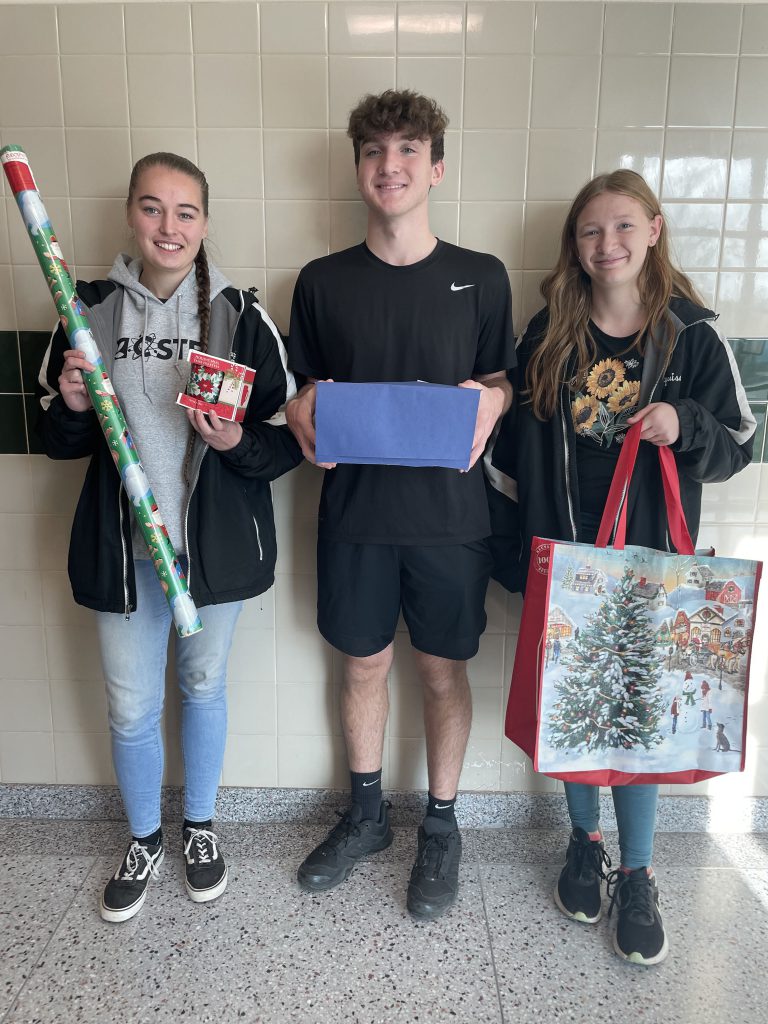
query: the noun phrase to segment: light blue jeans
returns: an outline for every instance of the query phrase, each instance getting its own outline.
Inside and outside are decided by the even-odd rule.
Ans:
[[[192,822],[212,819],[223,760],[227,728],[226,665],[236,623],[243,605],[239,601],[200,608],[203,631],[183,639],[177,637],[168,605],[151,561],[138,558],[135,563],[138,608],[127,620],[122,613],[96,613],[97,628],[106,683],[113,764],[133,836],[144,837],[160,828],[160,803],[164,756],[161,728],[169,634],[173,632],[176,672],[181,695],[181,732],[185,782],[184,814]]]
[[[659,786],[655,785],[625,785],[612,787],[612,792],[617,822],[621,860],[621,866],[631,869],[652,866],[653,846]],[[599,787],[585,784],[564,782],[564,786],[572,826],[581,828],[588,832],[596,832],[599,828]]]

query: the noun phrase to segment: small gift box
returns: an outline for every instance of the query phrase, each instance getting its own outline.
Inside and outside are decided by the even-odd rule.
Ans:
[[[255,370],[242,364],[190,350],[186,356],[191,365],[190,377],[184,392],[178,394],[177,404],[208,413],[212,412],[222,419],[243,422],[255,375]]]

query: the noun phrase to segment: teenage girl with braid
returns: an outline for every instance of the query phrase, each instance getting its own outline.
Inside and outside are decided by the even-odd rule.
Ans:
[[[94,610],[106,684],[114,767],[132,834],[127,851],[101,898],[101,916],[108,921],[125,921],[142,909],[150,877],[155,877],[165,852],[160,822],[163,749],[161,726],[169,633],[173,632],[176,672],[181,693],[181,735],[185,777],[183,843],[187,891],[194,902],[213,900],[226,889],[227,870],[212,822],[226,739],[226,663],[242,600],[265,592],[273,583],[276,547],[269,482],[299,463],[302,454],[278,412],[295,391],[277,330],[251,294],[235,290],[207,259],[204,246],[208,225],[208,184],[202,172],[188,160],[165,152],[141,158],[131,172],[126,215],[140,254],[136,260],[119,254],[107,280],[77,284],[91,324],[176,552],[184,565],[204,629],[188,638],[176,639],[166,600],[95,415],[80,372],[94,368],[69,345],[61,327],[53,335],[40,373],[41,429],[47,454],[56,459],[91,457],[74,520],[68,568],[75,601]],[[174,405],[188,378],[190,346],[255,368],[254,387],[243,424]]]

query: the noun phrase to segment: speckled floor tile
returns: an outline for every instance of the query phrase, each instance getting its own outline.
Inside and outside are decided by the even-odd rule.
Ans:
[[[249,860],[230,860],[230,882],[224,897],[208,905],[193,905],[185,895],[180,861],[165,861],[160,882],[153,886],[140,917],[121,925],[107,925],[98,918],[98,893],[111,864],[104,859],[96,862],[84,887],[46,951],[45,957],[20,995],[5,1024],[93,1024],[119,1020],[137,1024],[182,1018],[202,1023],[243,1020],[257,1024],[312,1024],[342,1020],[347,1024],[389,1024],[424,1021],[502,1024],[476,865],[471,861],[464,866],[460,900],[449,916],[434,924],[414,924],[405,911],[406,865],[364,862],[346,884],[332,892],[313,896],[300,892],[294,881],[292,865]]]
[[[611,924],[605,915],[596,927],[571,923],[557,911],[551,896],[557,875],[557,867],[480,866],[504,1018],[517,1024],[585,1020],[585,1007],[589,1007],[589,1019],[611,1022],[641,1021],[645,1024],[750,1024],[765,1019],[768,985],[761,956],[768,940],[768,873],[702,868],[668,868],[660,876],[662,907],[671,949],[669,959],[657,967],[645,968],[623,963],[611,950]]]
[[[93,862],[93,858],[64,855],[55,858],[16,855],[4,849],[0,863],[0,972],[0,1021],[30,975],[65,912],[83,883]]]
[[[0,847],[5,853],[22,854],[39,854],[46,851],[64,850],[68,855],[93,857],[120,850],[128,840],[130,833],[125,822],[104,821],[38,820],[0,819]]]

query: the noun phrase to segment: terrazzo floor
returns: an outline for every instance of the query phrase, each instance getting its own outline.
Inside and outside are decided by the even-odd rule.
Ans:
[[[669,960],[654,969],[624,964],[612,953],[608,919],[591,928],[564,920],[550,898],[565,847],[562,830],[465,830],[460,900],[448,916],[432,924],[414,924],[405,910],[405,888],[415,848],[415,829],[398,828],[392,848],[362,864],[337,891],[315,896],[302,893],[295,883],[295,866],[326,830],[321,826],[220,824],[219,831],[230,869],[227,893],[212,903],[195,906],[184,893],[179,826],[166,826],[167,857],[140,916],[118,926],[100,921],[98,894],[122,854],[125,832],[121,823],[0,820],[0,1024],[143,1024],[147,1022],[253,1022],[257,1024],[382,1024],[429,1021],[438,1024],[519,1024],[578,1021],[684,1024],[756,1024],[768,1017],[768,977],[763,961],[768,947],[768,834],[658,834],[656,866],[671,949]],[[608,850],[615,850],[615,836],[607,834]]]

